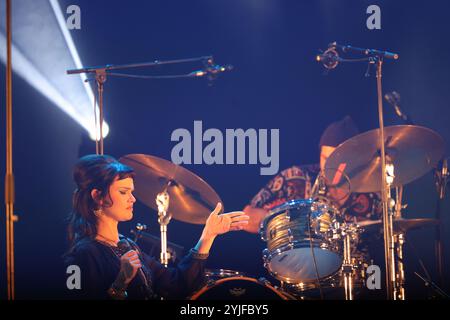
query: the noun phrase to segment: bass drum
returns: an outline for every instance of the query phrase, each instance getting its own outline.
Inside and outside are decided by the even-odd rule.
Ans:
[[[242,276],[238,276],[234,277],[230,277],[209,281],[207,284],[191,297],[191,300],[290,300],[294,298],[288,294],[280,291],[272,286],[268,281],[262,279],[258,280],[253,278]]]

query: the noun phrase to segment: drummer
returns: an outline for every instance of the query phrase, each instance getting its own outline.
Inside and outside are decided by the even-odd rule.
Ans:
[[[311,197],[313,186],[319,173],[324,170],[326,160],[333,152],[337,146],[359,133],[357,128],[350,116],[346,116],[341,120],[333,123],[326,128],[321,137],[319,145],[320,153],[320,161],[318,164],[304,165],[296,165],[282,171],[272,179],[258,192],[244,209],[245,213],[250,216],[249,222],[244,228],[245,231],[252,233],[258,233],[260,224],[269,211],[275,207],[290,200],[299,199],[306,199]],[[345,194],[334,197],[329,195],[334,204],[338,206],[346,221],[355,222],[380,219],[382,212],[382,208],[379,195],[372,193],[352,193],[343,191]]]

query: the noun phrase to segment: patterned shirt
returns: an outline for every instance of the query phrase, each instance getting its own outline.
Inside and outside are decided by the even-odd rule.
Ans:
[[[282,171],[268,182],[254,197],[249,204],[253,207],[269,210],[288,201],[296,199],[306,199],[312,196],[312,187],[320,171],[320,167],[317,163],[312,165],[293,166]],[[375,193],[351,193],[340,208],[341,211],[344,216],[346,221],[352,221],[357,222],[367,220],[376,220],[381,218],[382,212],[381,202],[379,196]]]

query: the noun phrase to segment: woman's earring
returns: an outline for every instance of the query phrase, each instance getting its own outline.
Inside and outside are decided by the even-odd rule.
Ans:
[[[103,210],[100,208],[96,210],[94,210],[94,215],[98,218],[103,215]]]

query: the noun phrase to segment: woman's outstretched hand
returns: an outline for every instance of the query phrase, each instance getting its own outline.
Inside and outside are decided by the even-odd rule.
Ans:
[[[246,225],[247,225],[249,220],[249,216],[242,211],[235,211],[223,214],[219,214],[222,209],[222,204],[219,202],[214,210],[210,215],[207,220],[204,229],[203,234],[205,238],[214,238],[218,235],[226,233],[230,231],[234,231],[243,230]]]

